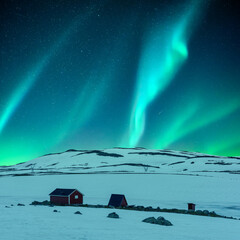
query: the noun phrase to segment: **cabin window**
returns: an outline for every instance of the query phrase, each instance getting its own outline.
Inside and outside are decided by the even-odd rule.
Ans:
[[[75,199],[78,199],[78,195],[75,195]]]

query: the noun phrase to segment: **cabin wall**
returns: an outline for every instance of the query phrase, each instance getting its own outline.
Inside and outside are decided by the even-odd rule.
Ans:
[[[83,195],[77,191],[73,192],[70,196],[70,204],[82,204],[83,202]],[[75,196],[78,196],[78,199],[75,199]]]
[[[188,204],[188,210],[196,211],[195,210],[195,204]]]
[[[50,196],[50,202],[56,204],[61,204],[59,205],[64,204],[68,204],[68,197],[56,196]]]
[[[121,205],[122,207],[127,206],[127,202],[125,198],[124,197],[121,203]]]

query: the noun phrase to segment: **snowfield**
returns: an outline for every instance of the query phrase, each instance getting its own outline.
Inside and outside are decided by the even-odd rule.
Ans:
[[[214,240],[239,239],[240,229],[239,221],[197,216],[184,215],[161,213],[163,217],[171,221],[174,225],[169,227],[149,224],[141,222],[144,218],[151,216],[158,217],[161,214],[123,210],[116,210],[121,219],[112,219],[105,217],[113,210],[109,209],[96,209],[68,207],[59,207],[27,206],[23,207],[1,208],[1,213],[0,217],[1,223],[1,239],[15,239],[34,240],[47,239],[51,240],[62,239],[76,239],[80,240],[113,239],[131,240],[146,239],[162,239],[189,240],[195,239]],[[80,210],[83,215],[74,215],[75,210]],[[54,213],[52,209],[56,209],[61,212]]]
[[[0,168],[0,203],[1,239],[8,240],[27,239],[80,239],[141,239],[182,239],[212,240],[221,239],[238,240],[240,235],[240,220],[236,220],[199,216],[169,213],[145,212],[114,209],[100,209],[96,208],[36,206],[28,205],[35,200],[40,201],[49,200],[48,194],[56,188],[76,188],[84,194],[84,203],[95,204],[107,204],[112,193],[125,194],[129,205],[138,205],[167,208],[187,209],[187,202],[196,203],[196,210],[202,210],[206,209],[222,215],[240,218],[240,177],[239,173],[240,167],[240,159],[212,156],[196,153],[191,153],[175,151],[164,151],[141,149],[111,149],[98,151],[77,151],[73,150],[58,154],[53,154],[41,157],[22,164]],[[143,223],[142,220],[151,216],[157,217],[162,216],[174,224],[168,227]],[[114,211],[119,214],[120,219],[113,219],[107,218],[107,214]],[[79,210],[83,215],[75,215],[74,212]],[[18,202],[26,206],[17,206]],[[60,211],[55,214],[54,209]]]

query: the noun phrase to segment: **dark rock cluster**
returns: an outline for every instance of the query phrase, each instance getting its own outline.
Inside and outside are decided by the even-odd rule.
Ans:
[[[73,214],[77,214],[81,215],[83,214],[79,211],[77,211]]]
[[[110,213],[109,213],[107,217],[110,218],[119,218],[119,215],[114,212]]]
[[[160,217],[157,218],[157,219],[154,217],[150,217],[143,220],[143,222],[154,224],[166,226],[172,226],[173,224],[169,221],[165,219],[166,218],[160,216]]]

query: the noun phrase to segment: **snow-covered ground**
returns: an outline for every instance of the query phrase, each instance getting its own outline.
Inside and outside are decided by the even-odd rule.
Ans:
[[[95,204],[107,204],[111,194],[114,193],[125,194],[129,205],[139,205],[166,208],[170,208],[187,209],[187,203],[190,202],[196,203],[196,208],[200,210],[208,209],[222,215],[231,216],[240,218],[240,193],[239,189],[240,183],[240,179],[237,178],[211,177],[179,175],[155,174],[80,174],[78,175],[61,175],[39,176],[4,177],[0,178],[0,187],[1,191],[0,198],[0,205],[4,206],[6,205],[20,203],[28,204],[35,200],[43,201],[44,200],[49,200],[48,194],[56,188],[76,188],[84,194],[84,203]]]
[[[0,239],[8,240],[27,239],[91,239],[174,239],[185,240],[189,239],[206,240],[224,239],[238,240],[240,235],[240,221],[236,220],[168,213],[145,212],[122,210],[81,208],[77,207],[61,207],[33,206],[28,205],[35,200],[40,201],[49,200],[48,194],[56,188],[76,188],[84,194],[84,203],[95,204],[107,204],[111,193],[125,194],[129,205],[138,205],[167,208],[187,209],[187,202],[196,203],[196,209],[214,211],[218,214],[240,218],[240,185],[239,164],[240,160],[236,158],[224,158],[204,155],[199,153],[191,153],[171,151],[163,151],[140,149],[113,149],[104,151],[87,153],[75,156],[82,152],[70,151],[60,154],[49,155],[18,165],[1,168],[0,187],[0,212],[1,230]],[[162,216],[171,221],[174,226],[168,227],[143,223],[142,219],[152,216],[156,217]],[[115,211],[120,215],[120,219],[110,219],[106,217],[111,211]],[[108,165],[107,170],[97,171],[98,166]],[[73,213],[79,209],[83,214],[78,216]],[[161,167],[144,169],[144,165]],[[71,174],[73,165],[76,167],[75,174]],[[54,209],[58,209],[61,213],[53,213]],[[16,206],[22,202],[25,206]],[[111,154],[124,155],[117,157]],[[147,154],[139,154],[139,152],[147,152]],[[32,176],[24,176],[27,172]],[[227,167],[232,169],[226,172]],[[131,165],[120,165],[126,163]],[[102,156],[105,152],[107,156]]]
[[[136,211],[116,210],[121,219],[112,219],[105,217],[113,210],[109,209],[93,209],[87,208],[59,207],[27,206],[24,207],[0,208],[1,234],[1,239],[12,240],[24,239],[25,240],[38,240],[46,239],[50,240],[63,239],[93,240],[100,239],[106,240],[110,239],[121,240],[132,240],[149,239],[154,240],[158,239],[181,240],[191,240],[195,239],[210,240],[224,240],[228,239],[235,240],[239,240],[240,228],[240,221],[216,218],[175,214],[138,212]],[[160,215],[171,221],[174,225],[170,227],[149,224],[141,222],[143,219],[150,216],[158,217]],[[81,210],[82,215],[77,215],[73,213],[77,210]],[[61,212],[54,213],[53,209],[56,209]]]

